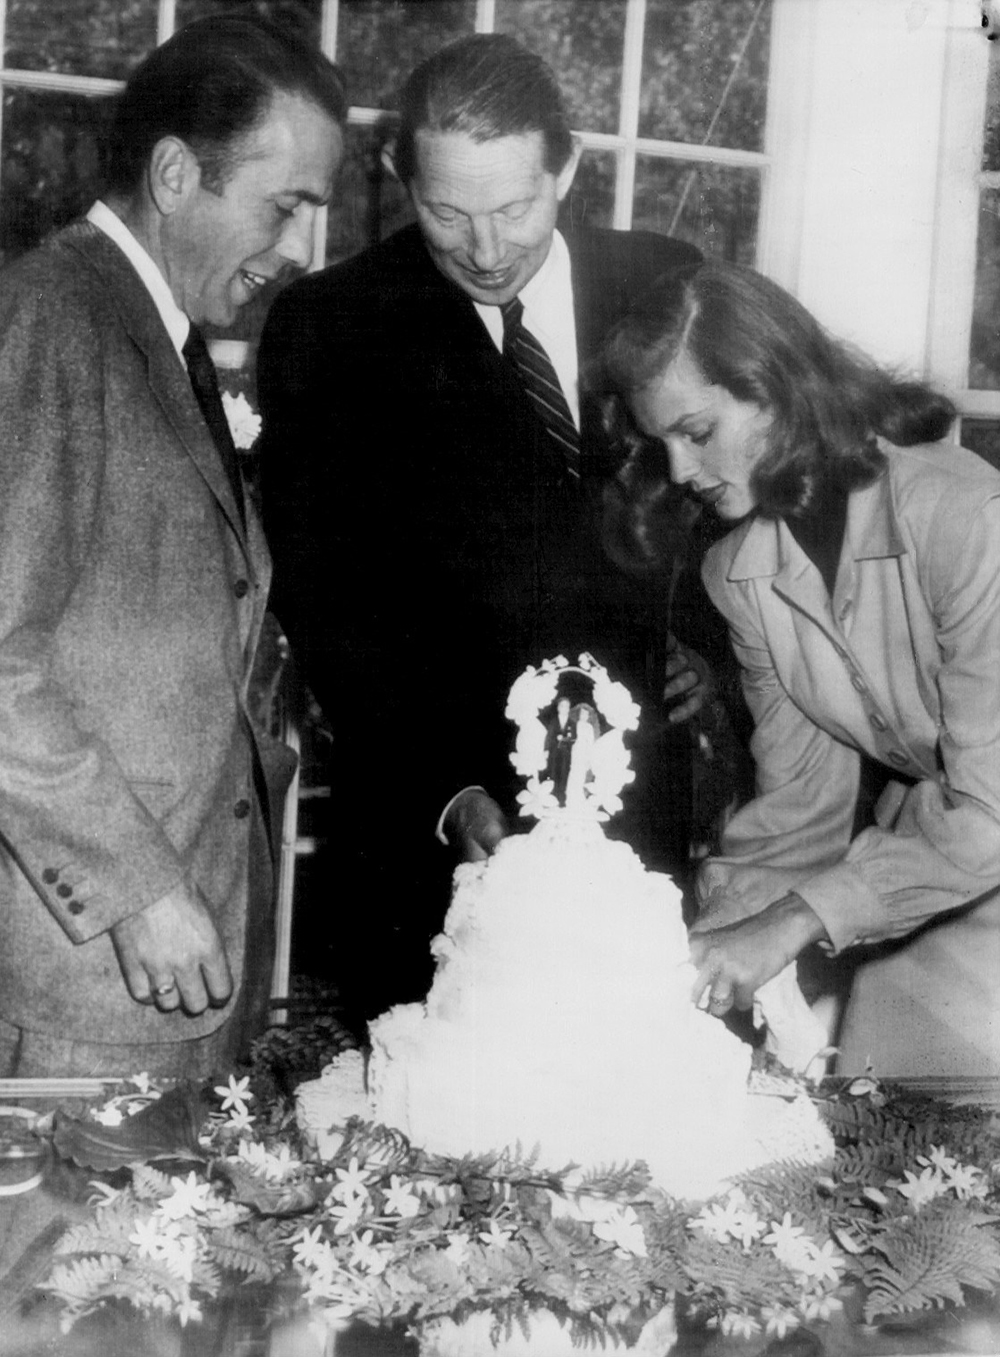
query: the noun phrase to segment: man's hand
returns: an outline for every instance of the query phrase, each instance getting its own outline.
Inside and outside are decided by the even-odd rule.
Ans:
[[[167,895],[112,927],[111,935],[125,983],[134,1000],[145,1005],[153,1003],[165,1013],[182,1007],[190,1016],[202,1013],[209,1006],[221,1007],[232,994],[233,981],[225,951],[210,914],[198,891],[181,884]]]
[[[708,664],[698,653],[680,644],[671,632],[667,638],[667,654],[665,666],[666,683],[661,697],[665,703],[672,703],[667,715],[668,722],[678,724],[689,719],[699,711],[711,695],[714,681]]]
[[[479,789],[465,789],[452,803],[445,818],[444,829],[449,842],[454,845],[462,861],[482,861],[488,858],[507,834],[507,822],[501,808],[486,792]]]
[[[797,894],[791,892],[760,912],[734,924],[702,931],[695,925],[689,938],[691,959],[698,972],[692,996],[698,1003],[707,995],[707,1007],[713,1015],[721,1016],[734,1006],[743,1009],[751,1008],[756,991],[793,961],[806,946],[827,936],[824,926],[809,905]]]

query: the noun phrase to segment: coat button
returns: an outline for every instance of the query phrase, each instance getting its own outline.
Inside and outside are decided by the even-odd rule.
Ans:
[[[67,908],[70,913],[74,915],[78,915],[84,911],[84,904],[78,900],[72,899],[67,903]]]
[[[884,718],[877,712],[870,712],[868,716],[869,722],[876,730],[883,731],[888,728],[888,724]]]
[[[65,899],[73,895],[73,888],[69,885],[65,883],[61,883],[56,888],[56,894]]]
[[[234,593],[237,598],[241,599],[245,597],[249,591],[249,583],[247,579],[241,577],[234,583]]]
[[[245,819],[250,813],[251,806],[249,801],[245,799],[239,799],[234,806],[234,815],[236,819]]]
[[[52,867],[46,867],[42,873],[42,881],[46,884],[53,884],[59,879],[59,871]]]
[[[851,682],[853,687],[860,693],[865,693],[867,689],[865,682],[857,673],[851,675]]]
[[[887,756],[890,762],[896,766],[901,768],[906,766],[909,761],[906,755],[901,750],[890,749]]]

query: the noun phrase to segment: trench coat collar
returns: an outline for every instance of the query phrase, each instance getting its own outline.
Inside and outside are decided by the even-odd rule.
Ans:
[[[150,387],[164,414],[221,507],[244,552],[248,553],[246,536],[233,491],[212,436],[206,424],[189,379],[150,294],[125,254],[105,233],[88,221],[80,221],[65,230],[61,239],[98,274],[124,328],[145,358]]]
[[[826,594],[815,567],[796,541],[784,520],[756,517],[735,531],[743,536],[735,548],[726,578],[732,582],[771,577],[778,591],[794,595],[807,586],[805,577],[819,581],[820,588]],[[840,563],[900,556],[907,550],[899,523],[887,466],[875,482],[850,494]]]

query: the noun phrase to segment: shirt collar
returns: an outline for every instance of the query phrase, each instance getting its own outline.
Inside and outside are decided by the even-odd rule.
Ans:
[[[524,323],[536,333],[540,330],[551,331],[557,318],[567,318],[572,332],[573,324],[573,300],[569,251],[563,236],[556,229],[544,262],[518,295],[524,307]],[[503,323],[500,307],[474,302],[475,308],[498,348],[502,347]]]
[[[887,467],[875,482],[849,494],[843,553],[855,560],[881,558],[902,555],[906,551],[893,498],[891,476]],[[728,574],[730,580],[780,575],[787,572],[798,573],[807,558],[783,521],[758,518],[746,526],[742,543],[736,549]]]
[[[189,318],[178,306],[162,273],[149,254],[116,213],[102,201],[98,199],[87,212],[87,220],[107,235],[125,254],[146,287],[167,330],[170,340],[183,362],[183,346],[187,339],[191,325]]]

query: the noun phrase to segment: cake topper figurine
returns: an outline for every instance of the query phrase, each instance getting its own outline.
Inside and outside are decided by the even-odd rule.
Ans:
[[[609,678],[606,669],[586,652],[573,665],[562,655],[525,669],[512,686],[504,715],[519,726],[511,764],[528,782],[517,798],[522,815],[544,818],[559,814],[606,820],[622,809],[621,792],[634,778],[623,734],[638,727],[640,710],[625,685]]]

